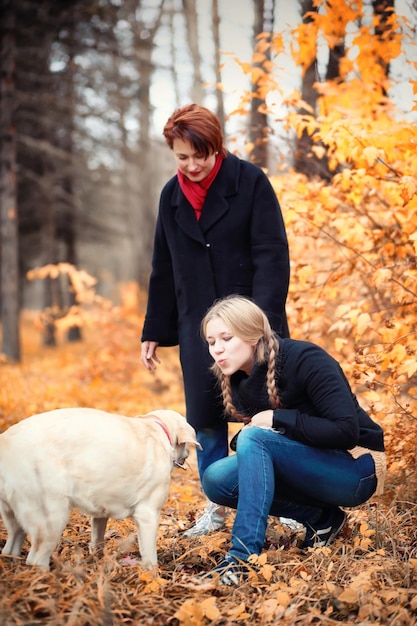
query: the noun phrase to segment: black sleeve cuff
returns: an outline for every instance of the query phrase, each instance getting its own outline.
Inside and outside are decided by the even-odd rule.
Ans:
[[[296,421],[297,411],[292,409],[275,409],[273,413],[273,419],[272,428],[281,434],[292,434],[296,426]]]

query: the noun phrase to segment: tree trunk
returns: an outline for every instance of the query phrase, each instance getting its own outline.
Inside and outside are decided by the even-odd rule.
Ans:
[[[251,157],[251,161],[261,167],[267,167],[268,163],[268,121],[266,113],[259,108],[265,104],[263,99],[259,97],[258,92],[257,85],[253,83],[252,90],[250,125],[250,139],[253,146]],[[254,52],[256,52],[258,35],[263,32],[271,32],[273,26],[265,23],[265,15],[266,5],[271,3],[264,0],[254,1],[254,15],[253,46]],[[262,63],[254,62],[253,67],[262,67]]]
[[[139,162],[139,172],[142,206],[141,215],[136,210],[135,236],[136,240],[135,245],[137,252],[137,282],[141,285],[147,284],[148,278],[148,271],[143,271],[141,260],[151,258],[153,239],[148,233],[153,232],[156,219],[155,210],[155,194],[152,183],[155,164],[149,156],[151,152],[150,128],[151,124],[150,116],[151,112],[150,91],[154,69],[152,58],[154,40],[160,25],[163,12],[163,0],[159,0],[158,9],[152,25],[146,23],[146,28],[149,34],[145,40],[140,34],[145,26],[140,20],[135,22],[133,28],[133,39],[139,79],[139,98],[138,102],[140,123],[138,146]]]
[[[1,240],[0,250],[1,256],[1,310],[2,332],[2,351],[7,357],[16,362],[20,361],[20,346],[19,323],[20,302],[19,293],[18,226],[16,183],[16,144],[14,122],[15,64],[16,53],[15,40],[15,20],[14,10],[12,6],[13,0],[1,0],[0,7],[0,71],[1,75],[0,94],[0,184]]]
[[[318,177],[328,181],[332,178],[328,165],[328,160],[326,155],[320,158],[316,156],[312,150],[313,145],[318,145],[305,130],[302,134],[296,141],[296,146],[294,158],[294,167],[296,171],[306,175],[308,177]],[[301,92],[302,100],[310,106],[314,116],[317,108],[318,93],[315,87],[315,83],[319,78],[317,74],[317,58],[316,57],[303,74]],[[326,78],[330,79],[334,78],[338,75],[341,50],[344,50],[338,46],[337,49],[330,50],[329,55],[329,61]],[[301,4],[301,8],[303,19],[303,23],[310,23],[311,17],[305,14],[318,10],[313,4],[313,0],[302,0]],[[302,115],[311,115],[311,111],[301,108],[298,112]]]
[[[201,74],[201,58],[199,46],[198,25],[197,11],[196,4],[196,0],[183,0],[184,14],[186,25],[187,39],[192,62],[193,78],[193,83],[191,89],[191,97],[192,101],[202,105],[204,96],[203,81]]]
[[[47,156],[44,156],[44,170],[42,176],[44,187],[44,204],[42,208],[41,232],[40,239],[43,265],[56,264],[57,260],[56,247],[57,249],[56,228],[54,209],[55,181],[55,172],[51,166]],[[62,308],[62,301],[60,287],[59,278],[46,277],[43,282],[43,296],[44,312],[43,321],[44,323],[42,337],[43,344],[47,346],[56,346],[56,333],[55,320],[58,313]]]
[[[388,20],[395,8],[395,4],[394,0],[373,0],[372,3],[374,15],[379,18],[379,22],[375,29],[375,35],[379,38],[382,43],[388,38],[390,38],[392,28],[391,24]],[[386,76],[389,74],[390,64],[385,62],[381,57],[379,63],[383,69]]]
[[[225,117],[223,93],[220,87],[222,81],[220,68],[221,64],[220,52],[221,48],[220,35],[220,30],[219,26],[220,22],[218,0],[212,0],[212,28],[213,32],[215,76],[216,87],[216,100],[217,104],[216,109],[216,113],[220,121],[221,126],[223,130],[223,136],[225,133]]]
[[[63,109],[64,121],[63,126],[64,132],[61,139],[63,151],[67,154],[66,165],[63,169],[62,190],[62,208],[58,216],[58,223],[59,239],[63,241],[65,248],[64,255],[67,262],[76,267],[78,263],[76,244],[77,232],[77,217],[73,178],[74,174],[74,157],[73,142],[75,111],[74,78],[74,73],[76,50],[75,34],[76,24],[76,7],[70,7],[68,17],[68,59],[65,72],[61,79],[64,84],[62,87],[66,104]],[[82,337],[80,326],[71,326],[67,332],[67,338],[69,342],[80,341]],[[76,298],[67,278],[66,282],[68,291],[69,306],[76,305]]]
[[[178,74],[177,67],[177,47],[175,43],[175,22],[174,24],[175,11],[172,6],[169,15],[170,39],[170,55],[171,59],[170,66],[170,71],[172,83],[173,88],[175,96],[175,101],[172,108],[179,108],[181,100],[180,87],[179,89],[180,78]]]
[[[296,148],[294,158],[294,166],[295,170],[308,176],[313,176],[316,172],[313,166],[315,157],[311,150],[313,142],[309,134],[304,130],[302,134],[296,141]],[[302,100],[310,105],[312,112],[316,113],[317,93],[314,87],[314,83],[316,80],[316,75],[317,59],[315,58],[306,70],[302,78],[301,92]],[[301,5],[301,11],[303,23],[309,23],[312,19],[305,13],[315,10],[313,6],[313,0],[302,0]],[[302,107],[298,112],[300,115],[311,113]]]

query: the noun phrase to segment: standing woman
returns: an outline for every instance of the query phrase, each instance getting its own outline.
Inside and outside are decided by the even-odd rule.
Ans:
[[[338,362],[320,347],[309,342],[279,337],[273,332],[265,314],[252,300],[239,296],[231,296],[214,304],[203,319],[202,330],[214,362],[213,370],[218,377],[227,414],[248,424],[237,435],[236,454],[215,462],[205,472],[201,483],[206,494],[215,503],[237,509],[232,532],[232,546],[224,559],[215,569],[223,584],[236,584],[247,576],[248,568],[245,564],[252,554],[259,555],[264,544],[268,515],[287,516],[306,526],[303,549],[329,545],[342,529],[346,520],[346,514],[341,507],[355,507],[365,502],[375,493],[382,494],[385,471],[384,432],[360,406]]]
[[[167,121],[163,133],[177,163],[177,174],[166,183],[161,194],[154,243],[152,269],[149,285],[147,310],[143,328],[141,361],[152,372],[160,362],[156,348],[179,345],[184,384],[187,420],[195,428],[202,451],[198,453],[198,469],[201,480],[208,465],[228,455],[228,427],[214,377],[210,370],[211,360],[200,334],[200,325],[203,315],[216,299],[235,293],[252,297],[265,311],[275,331],[281,336],[289,336],[285,307],[289,282],[289,256],[287,238],[279,203],[270,182],[261,169],[233,155],[224,147],[221,125],[217,116],[203,106],[190,104],[175,111]],[[188,536],[205,534],[223,526],[225,509],[209,503],[203,516],[184,534]]]

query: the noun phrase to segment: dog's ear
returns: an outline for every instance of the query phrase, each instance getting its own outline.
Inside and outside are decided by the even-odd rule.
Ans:
[[[193,427],[185,421],[184,425],[180,426],[176,433],[177,439],[177,443],[180,444],[190,443],[202,450],[202,446],[197,440],[195,431]]]

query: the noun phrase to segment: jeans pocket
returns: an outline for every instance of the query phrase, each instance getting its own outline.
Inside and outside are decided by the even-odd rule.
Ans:
[[[375,491],[377,486],[377,481],[376,474],[374,473],[366,477],[361,478],[359,481],[358,486],[354,495],[355,506],[360,505],[369,500]]]

